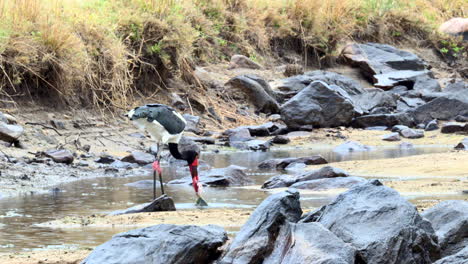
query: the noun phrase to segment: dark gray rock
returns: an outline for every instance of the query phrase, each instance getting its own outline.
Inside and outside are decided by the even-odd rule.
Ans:
[[[414,122],[412,116],[407,113],[395,113],[391,114],[377,114],[360,116],[355,118],[355,125],[358,127],[364,127],[383,126],[392,127],[398,125],[413,126]]]
[[[284,192],[278,193],[270,196],[261,203],[255,210],[247,221],[242,227],[226,251],[224,255],[218,263],[220,264],[235,263],[266,263],[265,260],[274,250],[276,242],[283,228],[287,228],[289,223],[295,223],[300,219],[302,212],[299,200],[299,193],[294,190],[289,190]]]
[[[229,141],[230,143],[237,142],[243,142],[248,141],[253,139],[250,133],[249,129],[245,128],[238,128],[229,132],[228,137],[229,135]]]
[[[110,164],[117,160],[118,159],[108,154],[104,153],[102,154],[101,154],[99,158],[95,160],[96,163],[109,164]]]
[[[421,123],[416,125],[416,129],[420,129],[424,130],[426,126],[425,124]]]
[[[455,121],[457,122],[461,122],[465,123],[468,122],[468,116],[463,116],[459,115],[455,117]]]
[[[262,189],[271,189],[275,188],[288,187],[296,183],[301,182],[327,178],[347,177],[350,175],[343,170],[329,166],[322,167],[324,168],[311,171],[296,175],[280,175],[274,176],[269,179],[262,185]]]
[[[349,95],[344,90],[337,86],[330,86],[320,81],[314,81],[295,96],[281,106],[281,113],[282,119],[287,126],[292,129],[298,129],[305,125],[310,125],[318,127],[334,127],[349,124],[358,110],[354,107],[353,102]]]
[[[424,131],[420,130],[416,130],[408,128],[406,129],[404,129],[399,132],[402,137],[406,138],[415,139],[424,137]]]
[[[312,180],[297,182],[291,186],[292,188],[313,190],[316,191],[333,189],[342,188],[349,188],[353,187],[358,184],[361,184],[367,182],[367,180],[363,178],[359,177],[338,177],[334,178],[328,178]]]
[[[291,140],[286,136],[278,135],[279,136],[275,136],[272,140],[272,143],[277,144],[286,144],[290,143]]]
[[[383,107],[389,110],[396,109],[397,105],[397,100],[400,96],[396,96],[391,93],[379,92],[366,92],[368,93],[363,93],[352,97],[355,106],[358,106],[363,113],[368,113],[377,108],[381,108]]]
[[[414,98],[413,97],[401,96],[397,102],[397,105],[396,110],[399,112],[404,112],[408,111],[413,110],[418,107],[423,105],[427,102],[422,99],[418,97]]]
[[[227,84],[240,90],[244,93],[249,101],[253,104],[257,111],[268,114],[274,114],[279,113],[279,105],[275,98],[274,94],[267,82],[257,76],[251,75],[241,75],[233,78],[229,80]]]
[[[458,81],[451,83],[447,84],[447,85],[443,91],[443,92],[454,93],[462,92],[468,89],[468,83],[463,81]]]
[[[454,122],[451,122],[444,124],[441,129],[441,133],[454,133],[463,131],[465,126],[464,124],[459,124]]]
[[[281,124],[272,122],[269,122],[264,124],[256,126],[247,126],[251,135],[254,136],[269,136],[273,133],[279,129],[287,127],[286,126]]]
[[[468,246],[468,202],[461,200],[453,200],[451,201],[444,201],[431,208],[430,208],[422,213],[423,217],[430,221],[438,237],[440,246],[442,251],[442,256],[446,256],[455,254],[459,251]]]
[[[439,260],[433,263],[436,264],[465,264],[467,263],[468,255],[468,246],[456,254],[448,256]]]
[[[460,143],[455,146],[455,149],[460,150],[468,150],[468,138],[464,138]]]
[[[343,75],[337,73],[324,71],[312,71],[301,75],[290,77],[291,78],[282,79],[276,87],[280,92],[283,96],[283,100],[288,99],[295,95],[310,84],[315,81],[321,81],[329,85],[335,85],[340,87],[344,90],[350,95],[356,95],[361,94],[366,92],[357,81]]]
[[[258,168],[263,169],[269,169],[284,170],[289,164],[294,163],[303,163],[307,165],[317,165],[329,163],[321,156],[319,155],[315,155],[313,156],[308,157],[292,158],[284,158],[272,159],[264,161],[258,165]]]
[[[334,264],[357,263],[355,259],[356,249],[342,241],[342,240],[318,223],[301,223],[297,224],[291,223],[282,228],[274,246],[272,253],[262,262],[264,263],[287,264]]]
[[[389,45],[374,43],[359,44],[355,43],[345,47],[342,52],[342,55],[351,65],[360,67],[362,74],[375,82],[373,83],[381,83],[376,87],[394,87],[401,83],[406,79],[416,77],[416,74],[410,74],[404,72],[418,72],[423,71],[427,68],[427,64],[424,61],[414,54],[409,52],[397,49]],[[393,79],[400,80],[396,83]],[[381,76],[387,74],[389,76]],[[393,75],[390,73],[396,73]]]
[[[24,130],[22,126],[18,125],[11,125],[0,121],[0,140],[5,142],[12,143],[17,142],[24,132]]]
[[[58,163],[62,163],[69,164],[73,163],[74,157],[72,153],[69,150],[63,149],[59,150],[50,150],[43,152],[44,156],[51,158],[54,162]]]
[[[343,153],[351,152],[355,152],[370,151],[374,149],[370,146],[364,145],[358,142],[354,141],[348,141],[338,146],[333,149],[334,152]]]
[[[155,161],[155,159],[154,155],[148,153],[137,151],[132,151],[131,154],[126,156],[121,159],[122,162],[135,163],[141,165],[145,165],[151,163]]]
[[[364,184],[361,184],[341,194],[331,203],[325,207],[318,218],[318,222],[322,224],[345,242],[357,248],[366,263],[397,263],[401,264],[412,263],[431,263],[440,257],[440,250],[435,233],[430,223],[419,215],[415,207],[393,189],[383,186],[379,181],[375,180]]]
[[[198,127],[200,123],[200,118],[201,117],[188,114],[183,114],[183,116],[187,123],[185,128],[185,132],[186,131],[192,132],[198,134],[200,133],[200,128]]]
[[[215,144],[215,139],[210,137],[186,137],[189,139],[195,142],[203,144],[211,145]]]
[[[162,224],[134,230],[115,235],[107,242],[95,248],[81,264],[116,264],[145,263],[158,264],[162,263],[167,264],[180,264],[191,263],[198,264],[211,263],[217,259],[221,254],[220,247],[226,242],[227,238],[226,233],[222,227],[211,225],[202,226],[186,225],[175,225]]]
[[[387,141],[400,141],[401,139],[399,133],[395,132],[393,133],[387,134],[383,136],[382,135],[382,140]]]
[[[239,166],[231,165],[229,167],[212,169],[207,171],[203,171],[199,172],[199,182],[206,186],[216,187],[237,186],[244,186],[253,183],[251,179],[245,173],[245,168]],[[188,185],[192,185],[192,181],[191,177],[185,177],[185,178],[173,180],[168,182],[168,184],[176,185],[177,184]]]
[[[442,120],[451,120],[460,115],[464,116],[468,116],[468,89],[466,92],[462,92],[451,94],[447,93],[443,93],[438,97],[423,105],[416,108],[412,113],[413,116],[416,123],[424,123],[428,122],[433,119]]]
[[[130,214],[146,212],[169,211],[176,211],[175,205],[173,199],[164,194],[151,202],[138,205],[132,207],[124,210],[120,210],[112,212],[108,215],[117,215]]]
[[[245,150],[262,151],[266,151],[271,147],[272,143],[271,141],[261,140],[248,140],[250,141],[240,142],[234,142],[230,143],[230,146],[238,149]]]
[[[425,126],[425,131],[433,131],[439,129],[438,123],[436,119],[435,119],[431,121]]]

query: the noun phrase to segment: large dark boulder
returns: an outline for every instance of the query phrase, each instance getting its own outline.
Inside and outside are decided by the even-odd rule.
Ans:
[[[172,198],[164,194],[164,195],[161,196],[153,200],[152,202],[148,203],[140,204],[127,209],[115,211],[110,213],[109,215],[116,215],[129,214],[146,212],[169,211],[174,211],[176,210],[174,202]]]
[[[415,263],[431,263],[440,257],[440,250],[435,233],[430,223],[421,217],[415,207],[393,189],[383,186],[379,181],[375,180],[364,184],[361,184],[341,194],[331,203],[318,212],[317,220],[345,242],[357,248],[366,263],[377,263],[381,264],[392,263],[398,264]]]
[[[422,216],[430,221],[438,237],[443,256],[453,255],[462,249],[468,246],[468,202],[461,200],[452,200],[450,201],[444,201],[429,209],[423,212]]]
[[[414,126],[414,121],[411,115],[407,113],[403,112],[404,113],[381,114],[375,114],[360,116],[355,118],[354,123],[355,126],[360,127],[367,128],[365,127],[383,126],[392,127],[396,125]]]
[[[338,237],[318,223],[297,223],[299,224],[290,223],[281,229],[274,247],[273,251],[262,263],[287,264],[348,264],[360,263],[356,259],[356,249],[345,243]]]
[[[353,101],[355,106],[359,107],[364,113],[368,113],[372,112],[375,108],[385,108],[390,111],[396,109],[397,105],[397,101],[400,97],[393,94],[379,91],[370,92],[364,93],[358,95],[352,96]]]
[[[307,172],[297,175],[280,175],[274,176],[267,180],[262,186],[263,189],[268,189],[284,187],[288,187],[298,182],[307,181],[325,178],[346,177],[350,175],[343,170],[329,166],[325,166],[325,167],[315,170]]]
[[[259,170],[260,169],[270,169],[283,170],[289,165],[293,163],[303,163],[307,165],[317,165],[329,163],[321,156],[319,155],[315,155],[313,156],[308,157],[292,158],[284,158],[272,159],[264,161],[258,165]]]
[[[133,230],[115,235],[112,239],[94,249],[92,253],[81,263],[84,264],[130,264],[138,263],[159,264],[163,263],[168,264],[181,264],[190,263],[199,264],[212,263],[220,256],[221,252],[219,248],[227,241],[227,235],[223,228],[215,225],[198,226],[190,225],[175,225],[161,224],[140,229]]]
[[[254,106],[257,111],[268,114],[274,114],[279,112],[279,105],[271,88],[268,83],[259,77],[254,75],[241,75],[233,78],[229,80],[227,84],[240,90],[245,94],[247,98]]]
[[[43,152],[44,156],[51,158],[54,162],[58,163],[62,163],[69,164],[73,163],[74,157],[72,153],[69,150],[63,149],[59,150],[50,150]]]
[[[310,84],[315,81],[321,81],[329,85],[335,85],[340,87],[350,95],[356,95],[361,94],[366,92],[357,81],[343,75],[337,73],[324,71],[318,70],[320,71],[315,71],[307,72],[303,75],[299,75],[283,79],[277,82],[275,86],[282,101],[292,98],[294,96]]]
[[[300,219],[302,212],[299,200],[299,193],[294,190],[289,190],[284,192],[278,193],[270,196],[261,203],[255,210],[250,217],[237,234],[224,255],[218,263],[220,264],[237,263],[249,264],[260,263],[266,263],[265,260],[273,251],[276,243],[283,228],[287,227],[288,223],[295,223]]]
[[[453,255],[448,256],[439,260],[433,263],[436,264],[466,264],[468,259],[468,246],[464,248],[464,249]]]
[[[212,169],[207,171],[201,171],[199,177],[199,182],[204,185],[214,187],[238,186],[242,186],[247,185],[252,183],[252,181],[244,172],[245,168],[234,165],[230,165],[229,167],[223,168]],[[185,178],[173,180],[167,183],[169,184],[173,184],[192,185],[192,181],[191,177],[185,177]]]
[[[352,99],[347,92],[338,86],[334,85],[328,85],[321,81],[314,81],[287,102],[280,107],[282,119],[289,128],[294,129],[300,129],[302,126],[311,125],[315,127],[334,127],[344,125],[349,125],[358,110],[354,107]]]
[[[333,189],[342,188],[350,188],[358,184],[364,183],[368,180],[360,177],[336,177],[334,178],[326,178],[313,180],[303,181],[298,182],[291,185],[292,188],[313,190],[316,191]]]
[[[377,82],[375,75],[383,74],[398,71],[423,71],[427,68],[427,64],[415,54],[405,51],[397,49],[389,45],[374,43],[359,44],[355,43],[346,46],[342,51],[342,55],[351,65],[359,67],[364,75],[375,82]]]
[[[434,119],[443,120],[451,120],[460,115],[464,116],[468,116],[468,90],[456,93],[442,93],[440,96],[425,104],[416,108],[412,113],[413,116],[416,123],[426,123]]]

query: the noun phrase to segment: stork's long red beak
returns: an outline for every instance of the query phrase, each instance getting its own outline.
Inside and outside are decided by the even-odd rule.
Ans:
[[[192,179],[192,184],[195,191],[198,195],[199,190],[198,185],[199,178],[198,175],[198,158],[194,158],[196,159],[190,164],[189,163],[189,167]]]

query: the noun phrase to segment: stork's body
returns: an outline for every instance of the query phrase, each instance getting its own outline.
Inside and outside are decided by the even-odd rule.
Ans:
[[[156,142],[158,146],[155,162],[153,164],[153,170],[159,172],[162,192],[164,193],[162,182],[160,163],[160,155],[162,144],[168,144],[170,152],[174,158],[179,159],[186,160],[190,169],[190,172],[192,176],[193,184],[197,196],[199,196],[198,169],[198,153],[194,150],[190,150],[180,153],[178,149],[178,143],[181,138],[186,125],[186,119],[172,108],[168,106],[160,104],[149,104],[143,106],[137,107],[129,111],[126,115],[136,126],[143,130],[146,130]]]

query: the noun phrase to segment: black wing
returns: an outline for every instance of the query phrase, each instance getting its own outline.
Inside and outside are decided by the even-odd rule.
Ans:
[[[156,121],[160,124],[171,134],[178,134],[183,132],[185,128],[185,120],[179,115],[177,115],[174,109],[166,105],[160,104],[148,104],[137,109],[136,111],[139,112],[141,117],[146,117],[148,122]]]

